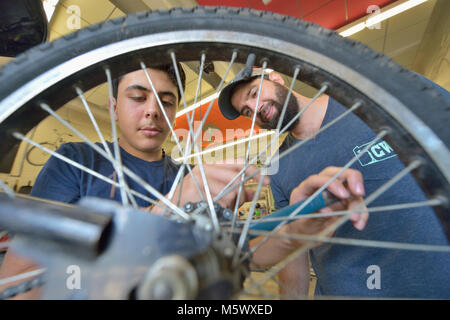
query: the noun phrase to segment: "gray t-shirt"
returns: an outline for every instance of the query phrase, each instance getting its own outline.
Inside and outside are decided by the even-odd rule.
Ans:
[[[69,203],[75,203],[83,197],[89,196],[110,199],[120,202],[121,198],[120,189],[107,182],[52,156],[47,162],[40,172],[31,191],[31,195],[37,197]],[[150,162],[137,158],[120,148],[122,164],[164,195],[168,193],[175,179],[179,166],[168,156],[164,155],[162,160]],[[106,159],[84,142],[62,144],[56,152],[83,165],[114,181],[118,181],[117,175],[110,161]],[[128,187],[150,198],[155,199],[147,190],[133,179],[126,177]],[[140,207],[149,207],[150,202],[136,196],[135,200]],[[108,143],[110,150],[114,154],[112,143]]]
[[[317,277],[316,293],[321,295],[367,297],[426,298],[450,298],[450,253],[385,249],[356,246],[325,244],[310,250],[310,258]],[[312,174],[316,174],[328,166],[344,166],[352,157],[363,149],[376,135],[369,127],[354,114],[350,114],[281,160],[278,173],[271,177],[271,185],[277,209],[288,205],[291,192],[299,183]],[[448,245],[448,241],[434,212],[428,207],[378,212],[371,213],[365,230],[359,232],[349,221],[336,230],[335,237],[423,244]],[[351,167],[363,173],[366,196],[370,194],[405,167],[387,142],[379,141]],[[371,207],[422,201],[425,197],[411,175],[407,175],[369,205]],[[330,98],[323,126],[347,110],[341,104]],[[300,142],[289,135],[283,143],[280,149],[285,151],[290,145]]]

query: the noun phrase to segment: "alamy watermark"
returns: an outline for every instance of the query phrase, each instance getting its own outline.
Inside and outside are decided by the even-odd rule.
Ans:
[[[377,265],[371,265],[367,267],[366,272],[366,273],[371,275],[367,278],[366,285],[369,290],[372,290],[377,289],[377,290],[381,289],[381,268]]]
[[[70,290],[80,290],[81,288],[81,268],[77,265],[69,265],[66,269],[66,274],[68,274],[68,276],[66,279],[66,288]]]
[[[66,11],[70,16],[67,18],[66,25],[69,30],[76,30],[81,29],[81,8],[77,5],[69,5],[71,6],[67,7]]]
[[[182,153],[176,144],[172,149],[171,157],[180,162],[186,159],[189,164],[198,164],[197,156],[201,156],[203,163],[210,164],[243,164],[248,153],[248,160],[257,159],[252,163],[266,167],[265,174],[269,175],[276,174],[279,168],[279,161],[271,161],[272,158],[278,159],[278,137],[275,130],[261,130],[254,132],[250,138],[250,129],[245,130],[241,128],[220,130],[221,129],[212,125],[205,128],[196,141],[200,151],[193,149],[186,157],[184,153],[189,135],[189,130],[182,128],[175,129],[174,132],[178,139],[183,150]],[[193,130],[195,133],[202,122],[196,121],[193,126]],[[171,136],[172,141],[175,141],[175,137]],[[207,144],[208,146],[201,148]]]
[[[373,17],[381,13],[381,10],[379,6],[375,5],[371,5],[367,7],[366,13],[372,15],[369,17]],[[379,21],[378,23],[368,26],[366,27],[371,30],[376,29],[381,29],[381,24]]]

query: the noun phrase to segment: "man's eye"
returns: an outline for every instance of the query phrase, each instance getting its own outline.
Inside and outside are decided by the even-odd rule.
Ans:
[[[162,101],[162,104],[166,107],[171,107],[175,105],[175,103],[171,101]]]
[[[135,97],[130,97],[130,99],[132,99],[134,101],[138,102],[142,102],[146,100],[146,98],[142,96],[133,96]]]

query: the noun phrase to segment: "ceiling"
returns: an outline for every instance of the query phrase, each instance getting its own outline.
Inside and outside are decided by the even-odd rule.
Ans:
[[[245,7],[260,10],[275,12],[281,14],[290,16],[312,22],[330,29],[337,29],[362,17],[371,12],[367,10],[370,6],[377,6],[381,8],[395,1],[396,0],[293,0],[289,1],[283,0],[198,0],[199,5],[216,6]]]
[[[60,0],[49,26],[50,31],[49,41],[71,32],[76,28],[81,28],[130,13],[146,10],[165,9],[175,7],[192,7],[198,5],[223,5],[235,7],[249,7],[255,9],[271,11],[292,16],[316,23],[322,26],[337,30],[367,15],[369,5],[376,5],[381,8],[396,1],[393,0],[236,0],[109,0]],[[420,53],[424,50],[425,43],[430,34],[430,25],[437,13],[433,10],[438,2],[443,2],[448,0],[428,0],[428,1],[403,13],[382,22],[379,29],[366,29],[349,37],[364,43],[373,49],[389,56],[398,63],[412,70],[419,65],[418,57],[425,62],[430,58],[430,54],[425,55]],[[97,110],[106,110],[108,97],[106,85],[102,85],[91,90],[85,94],[89,103]],[[223,75],[226,66],[221,64],[215,64],[215,73],[202,82],[200,100],[214,92],[218,82],[217,78]],[[189,103],[193,101],[196,85],[198,65],[184,65],[187,76],[186,98]],[[220,128],[224,128],[223,124],[232,125],[239,125],[245,128],[249,127],[248,122],[230,124],[215,108],[210,118],[210,124]],[[185,119],[180,118],[177,122],[177,126],[181,127],[187,124]],[[307,95],[309,88],[301,85],[298,90]],[[72,20],[74,15],[78,16],[79,26]],[[9,60],[4,58],[0,63]],[[237,73],[236,67],[232,73]],[[232,75],[227,80],[231,80]]]

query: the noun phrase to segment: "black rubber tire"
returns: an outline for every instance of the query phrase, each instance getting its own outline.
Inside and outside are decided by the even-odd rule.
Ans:
[[[178,9],[140,13],[94,25],[62,37],[53,42],[40,45],[19,56],[0,70],[0,77],[2,84],[0,88],[0,101],[32,79],[70,59],[112,43],[144,35],[173,31],[198,30],[209,30],[245,32],[256,35],[281,40],[298,45],[332,58],[377,84],[400,101],[434,132],[446,146],[450,145],[450,131],[448,127],[450,120],[450,103],[419,77],[415,74],[401,67],[385,56],[375,52],[358,42],[343,38],[335,32],[304,21],[272,13],[243,9],[220,7],[199,7],[191,9]],[[448,197],[450,193],[448,181],[442,177],[437,188],[435,181],[427,181],[428,171],[423,171],[421,185],[425,190],[430,189],[429,195],[442,194]],[[25,119],[24,114],[19,113],[13,124],[31,128],[31,120]],[[0,128],[0,137],[7,137],[12,126],[7,120]],[[6,140],[0,148],[0,154],[6,154],[18,144],[12,145]],[[42,109],[40,115],[44,117]]]
[[[97,24],[64,36],[52,42],[40,45],[20,55],[0,70],[0,77],[9,81],[3,81],[0,90],[0,100],[38,75],[78,55],[111,43],[146,34],[178,30],[190,30],[201,29],[243,31],[299,44],[329,56],[380,84],[388,91],[391,92],[403,102],[439,136],[446,144],[450,144],[450,131],[447,126],[450,121],[450,103],[444,99],[426,83],[413,73],[403,68],[384,55],[375,52],[359,42],[343,38],[335,32],[307,22],[273,13],[244,9],[221,7],[198,7],[191,9],[178,9],[147,12],[131,15]],[[409,85],[405,91],[405,83]]]

